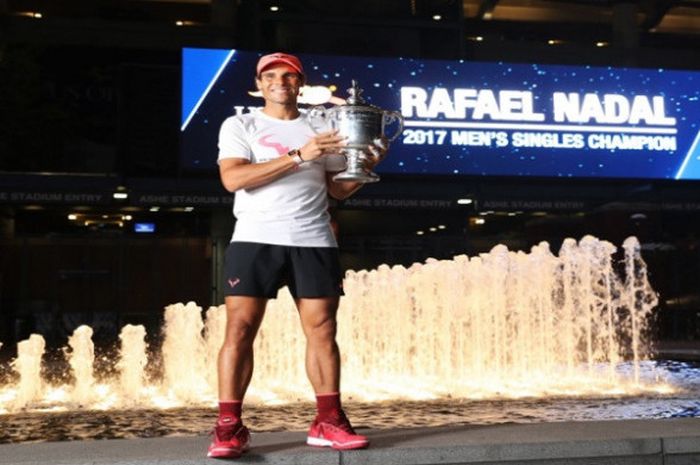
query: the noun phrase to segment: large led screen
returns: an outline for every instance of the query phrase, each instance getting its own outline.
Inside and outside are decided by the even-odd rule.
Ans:
[[[486,62],[424,60],[409,58],[371,58],[300,54],[308,79],[300,97],[300,106],[343,104],[352,80],[357,80],[367,102],[388,110],[399,110],[405,119],[404,130],[392,145],[387,159],[377,169],[378,173],[405,174],[452,174],[457,175],[632,178],[643,179],[700,179],[700,73],[674,70],[580,66],[582,67]],[[264,102],[255,90],[254,69],[260,54],[245,50],[183,49],[181,149],[182,165],[185,170],[216,169],[218,129],[227,116],[258,110]]]

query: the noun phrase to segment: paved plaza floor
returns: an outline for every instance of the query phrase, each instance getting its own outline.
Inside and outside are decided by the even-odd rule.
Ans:
[[[519,464],[565,465],[681,465],[700,464],[700,418],[679,418],[679,419],[571,422],[381,430],[364,430],[372,442],[370,449],[340,452],[305,446],[305,432],[253,433],[253,448],[241,458],[230,462],[262,464],[345,465]],[[121,439],[10,444],[0,445],[0,464],[15,465],[137,465],[167,465],[214,464],[228,461],[204,458],[209,438],[201,437],[171,437],[148,439]]]

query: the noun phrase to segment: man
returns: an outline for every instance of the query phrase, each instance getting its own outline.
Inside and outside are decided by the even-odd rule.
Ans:
[[[242,404],[253,370],[253,342],[263,318],[267,300],[276,296],[278,288],[286,284],[293,296],[307,342],[306,371],[317,398],[317,414],[308,432],[307,443],[313,446],[324,446],[342,450],[368,447],[367,437],[356,434],[340,406],[340,354],[335,340],[337,311],[342,288],[342,272],[339,265],[337,244],[331,229],[326,196],[343,200],[360,188],[360,183],[332,181],[332,174],[345,168],[344,158],[337,154],[345,140],[334,131],[315,134],[297,106],[297,98],[305,80],[302,64],[297,57],[280,52],[260,57],[255,82],[265,101],[262,111],[227,118],[220,128],[218,157],[221,181],[227,190],[236,193],[234,211],[237,221],[232,239],[225,256],[225,277],[227,322],[225,339],[218,358],[219,396],[219,416],[207,456],[236,458],[249,447],[250,435],[241,418]],[[384,143],[370,148],[376,156],[367,162],[370,168],[385,154]]]

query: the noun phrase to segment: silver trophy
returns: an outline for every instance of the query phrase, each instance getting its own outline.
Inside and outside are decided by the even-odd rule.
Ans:
[[[368,183],[379,181],[379,176],[364,166],[365,159],[376,156],[368,149],[369,145],[385,142],[390,143],[400,135],[403,129],[403,119],[399,112],[393,111],[387,111],[365,102],[361,95],[363,91],[358,85],[357,80],[352,80],[352,87],[348,90],[349,96],[346,100],[346,104],[327,109],[320,105],[309,109],[309,121],[313,130],[318,133],[337,129],[340,135],[345,136],[347,144],[340,151],[347,159],[347,168],[333,177],[334,181],[350,181]],[[385,129],[396,122],[396,130],[392,136],[388,138]]]

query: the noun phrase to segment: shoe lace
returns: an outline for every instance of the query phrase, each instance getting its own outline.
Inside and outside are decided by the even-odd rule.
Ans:
[[[240,426],[240,425],[236,424],[231,425],[218,425],[213,429],[211,434],[215,435],[216,438],[221,441],[228,441],[232,439],[235,435]]]
[[[339,415],[333,419],[332,424],[339,429],[353,435],[356,434],[349,420],[345,414],[343,410],[341,410]]]

